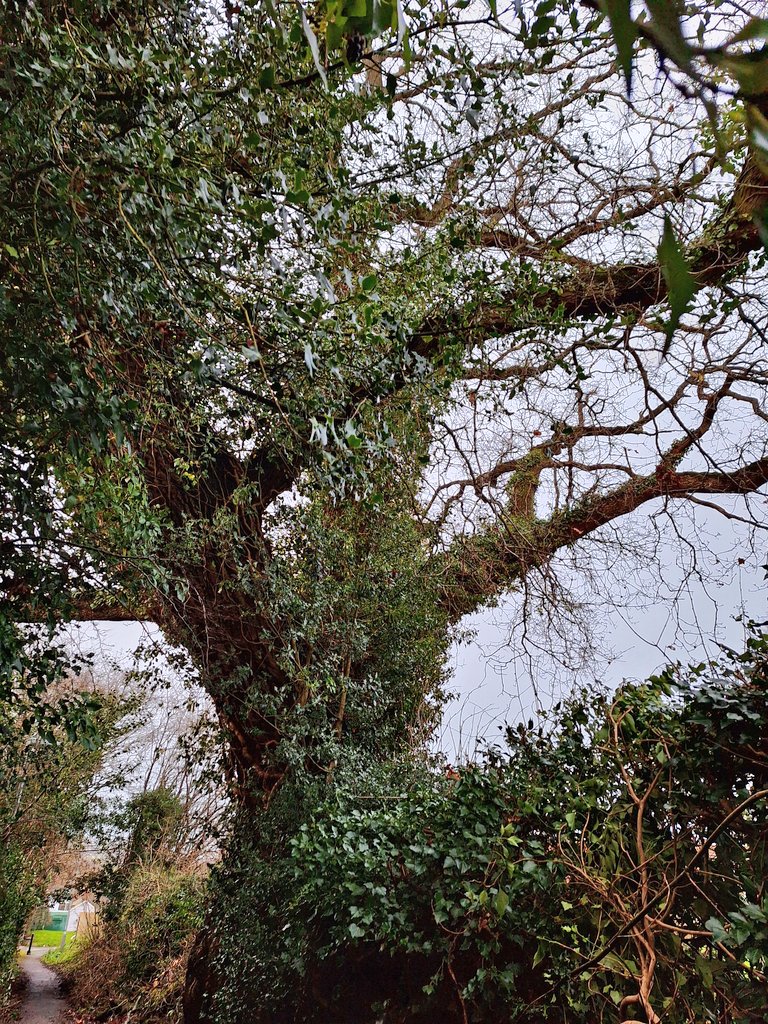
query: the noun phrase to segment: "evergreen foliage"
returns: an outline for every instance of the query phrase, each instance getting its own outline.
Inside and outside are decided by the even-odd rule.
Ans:
[[[294,836],[266,857],[257,821],[252,839],[240,836],[214,881],[214,964],[222,982],[215,994],[213,1019],[231,1024],[248,1020],[291,1021],[485,1021],[706,1020],[761,1021],[764,1013],[768,942],[766,879],[768,767],[767,639],[755,636],[745,655],[729,657],[719,668],[673,669],[611,695],[580,694],[554,714],[546,729],[509,729],[507,750],[489,750],[483,763],[441,773],[410,768],[340,781],[327,799],[311,804]]]
[[[211,918],[189,976],[226,1024],[268,1011],[286,1019],[353,1012],[344,986],[372,977],[363,1010],[398,1021],[398,990],[414,1015],[455,1014],[463,1022],[508,1014],[655,1015],[708,1015],[719,999],[732,1019],[749,1019],[763,968],[763,892],[747,879],[762,858],[760,699],[758,660],[731,690],[662,678],[595,704],[572,704],[548,734],[521,736],[509,754],[437,781],[422,752],[443,700],[446,651],[462,618],[537,577],[556,608],[555,558],[620,522],[654,502],[671,516],[729,494],[746,500],[768,483],[765,395],[766,21],[729,4],[540,1],[509,6],[449,0],[210,3],[193,0],[10,0],[0,19],[0,674],[9,712],[0,722],[40,738],[95,741],[98,712],[85,699],[49,700],[68,666],[56,642],[57,623],[82,619],[151,620],[189,657],[214,704],[228,752],[227,779],[239,817]],[[197,905],[176,879],[152,911],[176,921],[167,937],[153,916],[146,930],[171,957]],[[698,878],[713,835],[726,870]],[[718,742],[724,776],[707,775],[704,751]],[[702,922],[697,886],[718,910]],[[160,835],[151,828],[136,838],[145,853]],[[761,510],[744,500],[744,517],[757,528]],[[255,921],[244,930],[248,883]]]

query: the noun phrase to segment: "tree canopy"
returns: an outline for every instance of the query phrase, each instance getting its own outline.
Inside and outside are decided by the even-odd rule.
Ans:
[[[596,550],[607,560],[624,557],[630,513],[662,509],[677,526],[680,505],[714,507],[756,529],[765,526],[763,486],[768,482],[765,335],[765,205],[768,198],[768,26],[759,4],[542,0],[535,4],[330,0],[310,6],[267,2],[13,0],[0,21],[2,237],[0,241],[0,464],[4,683],[13,700],[36,701],[48,678],[22,659],[31,624],[93,619],[154,620],[170,643],[188,650],[227,737],[231,791],[252,816],[270,806],[283,789],[314,795],[341,773],[398,757],[424,740],[440,712],[449,639],[463,617],[538,579],[552,595],[554,558]]]
[[[275,709],[300,706],[327,680],[371,677],[401,649],[397,607],[425,609],[406,624],[413,643],[433,664],[401,667],[415,684],[406,717],[435,685],[448,625],[547,568],[556,552],[568,549],[654,499],[710,504],[718,494],[747,495],[739,516],[760,518],[748,498],[766,482],[762,277],[762,23],[722,4],[690,10],[692,30],[654,4],[629,28],[623,3],[594,9],[546,0],[531,12],[455,6],[293,9],[252,4],[223,7],[182,3],[11,6],[3,29],[4,187],[3,383],[6,593],[14,617],[153,618],[172,641],[190,647],[210,686],[227,688],[242,710],[226,719],[233,733],[260,720],[264,743],[279,742]],[[628,38],[639,44],[629,96],[614,54],[629,78]],[[275,708],[251,707],[253,687]]]

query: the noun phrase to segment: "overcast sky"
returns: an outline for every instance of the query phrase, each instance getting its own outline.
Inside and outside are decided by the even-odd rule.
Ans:
[[[638,567],[626,560],[624,581],[619,563],[602,593],[583,594],[595,604],[585,611],[595,632],[595,649],[590,659],[576,636],[573,650],[568,650],[568,639],[553,638],[553,653],[545,647],[546,637],[536,633],[526,645],[520,596],[511,596],[497,608],[477,613],[470,622],[477,635],[471,642],[455,645],[452,654],[452,688],[457,695],[448,707],[438,743],[447,753],[472,754],[478,736],[492,741],[500,736],[499,725],[523,720],[555,702],[575,684],[599,683],[613,688],[625,680],[641,680],[663,666],[678,661],[684,665],[718,656],[718,642],[738,649],[744,647],[745,627],[736,617],[761,621],[768,619],[766,571],[762,566],[768,561],[768,537],[763,533],[751,550],[747,526],[707,509],[697,509],[692,522],[678,503],[685,525],[690,525],[695,548],[681,551],[666,530],[656,563]],[[739,499],[725,499],[723,506],[731,511],[739,510]],[[647,516],[655,510],[648,507],[634,516]],[[763,494],[756,499],[765,508],[768,500]],[[695,558],[697,573],[691,573],[691,559]],[[570,669],[562,664],[572,654]]]

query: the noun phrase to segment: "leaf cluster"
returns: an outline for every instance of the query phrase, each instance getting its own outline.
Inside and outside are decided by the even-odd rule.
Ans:
[[[507,751],[490,750],[483,763],[437,773],[425,769],[351,779],[310,812],[281,858],[265,858],[257,842],[240,839],[218,881],[223,901],[214,918],[222,963],[231,954],[227,935],[228,901],[235,920],[251,901],[255,921],[270,920],[269,936],[256,925],[240,971],[229,975],[217,998],[219,1020],[235,1022],[256,991],[269,1019],[317,1019],[317,1003],[330,1008],[335,1020],[348,1020],[346,1006],[354,998],[356,1018],[394,1020],[407,1004],[409,1019],[568,1021],[628,1019],[645,1020],[654,1012],[673,1022],[705,1019],[725,1005],[731,1020],[759,1020],[768,965],[766,876],[766,639],[755,638],[746,654],[684,673],[673,668],[641,685],[625,685],[613,698],[584,696],[561,707],[546,727],[509,730]],[[239,894],[234,879],[251,879]]]

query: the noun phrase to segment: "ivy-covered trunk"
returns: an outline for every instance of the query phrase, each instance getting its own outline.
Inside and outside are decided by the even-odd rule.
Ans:
[[[124,618],[152,621],[189,655],[220,716],[239,821],[221,878],[231,902],[252,896],[260,918],[237,1013],[251,1020],[261,997],[290,1008],[281,985],[300,974],[308,948],[325,964],[374,973],[393,991],[387,1022],[404,1016],[396,991],[419,991],[439,948],[441,1015],[466,1021],[472,965],[458,945],[495,942],[497,918],[519,927],[503,939],[519,948],[493,980],[498,994],[534,990],[565,944],[574,957],[554,980],[568,986],[591,955],[539,899],[556,873],[550,855],[577,819],[545,778],[549,810],[517,809],[534,839],[507,889],[428,834],[431,798],[410,803],[392,778],[419,747],[438,713],[450,625],[540,573],[546,614],[560,610],[556,554],[573,546],[596,574],[584,541],[600,530],[604,554],[611,524],[641,526],[641,508],[664,509],[686,549],[698,530],[678,523],[679,503],[711,510],[716,495],[749,497],[768,483],[765,394],[765,24],[739,5],[649,3],[514,3],[505,11],[457,0],[304,4],[9,0],[0,21],[0,433],[2,596],[16,658],[29,620]],[[574,995],[599,1016],[655,1012],[648,986],[653,949],[624,960],[595,1003],[591,989]],[[564,914],[612,897],[646,868],[644,855],[615,867],[627,847],[622,835],[595,878],[587,841],[573,863],[588,875],[583,906],[559,889]],[[311,935],[303,927],[325,897],[301,861],[303,822],[342,847],[340,876],[324,848],[319,874],[349,918],[337,918],[327,903]],[[570,746],[524,762],[564,789],[572,776],[546,758],[562,754],[574,778],[592,779],[574,727]],[[316,971],[301,1004],[333,1020],[350,989],[332,990]],[[216,985],[241,955],[211,928],[191,964],[218,958]],[[657,734],[630,761],[672,771]],[[373,818],[357,806],[338,821],[326,798],[351,789]],[[431,899],[442,872],[453,878],[452,914]],[[698,912],[666,929],[682,943],[686,927],[712,935]],[[601,817],[627,780],[606,770]],[[660,74],[632,58],[638,42],[660,54]],[[726,513],[760,526],[758,500]],[[387,966],[410,962],[411,942],[425,955],[413,974]],[[709,979],[708,959],[692,947],[692,974]],[[454,790],[431,778],[449,820]],[[367,888],[358,893],[351,851],[361,854]],[[387,857],[374,865],[377,835],[392,832]],[[540,944],[534,917],[556,922]],[[390,929],[376,934],[366,917],[375,911]],[[638,924],[613,905],[616,928]],[[648,74],[627,103],[626,85]],[[739,787],[755,787],[763,763]],[[741,913],[729,894],[722,914]],[[414,820],[387,812],[397,802]]]
[[[236,810],[235,835],[221,871],[236,886],[262,872],[267,886],[272,865],[283,863],[314,807],[327,796],[338,780],[384,767],[394,760],[418,756],[438,711],[448,624],[433,598],[431,584],[416,543],[409,556],[401,545],[417,538],[404,519],[373,510],[370,529],[349,534],[337,516],[322,508],[304,513],[310,572],[298,572],[294,562],[286,579],[274,563],[263,573],[272,577],[271,609],[286,607],[285,617],[258,616],[247,606],[254,596],[253,588],[197,607],[201,632],[187,648],[201,651],[202,677],[216,707],[222,727]],[[219,951],[219,919],[215,913],[198,936],[188,962],[185,1024],[204,1023],[225,971]],[[260,904],[260,927],[280,930],[280,909]],[[252,991],[242,990],[244,1019],[260,1019]],[[361,959],[360,971],[375,970],[367,955]],[[250,860],[241,861],[244,843]],[[245,920],[227,927],[247,927]],[[180,622],[188,630],[187,614]]]

